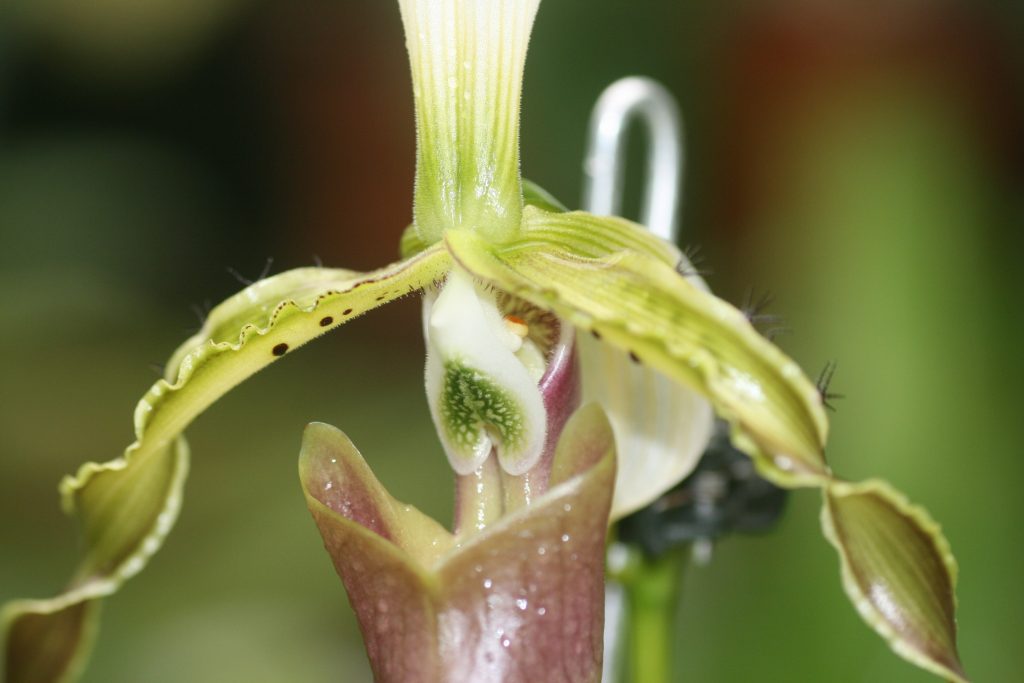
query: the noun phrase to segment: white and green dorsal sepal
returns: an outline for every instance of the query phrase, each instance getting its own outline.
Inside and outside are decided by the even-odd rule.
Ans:
[[[414,210],[415,227],[425,244],[435,244],[447,229],[470,229],[481,233],[489,240],[499,242],[515,235],[519,226],[523,201],[519,167],[519,102],[528,41],[539,0],[399,0],[410,60],[415,101],[417,136],[417,161]]]
[[[544,355],[521,329],[521,324],[502,315],[495,294],[460,269],[453,269],[438,293],[426,296],[424,306],[424,329],[427,347],[426,390],[432,417],[452,468],[460,475],[472,474],[484,463],[494,448],[502,469],[513,475],[524,474],[536,464],[544,449],[547,416],[538,382],[544,371]]]

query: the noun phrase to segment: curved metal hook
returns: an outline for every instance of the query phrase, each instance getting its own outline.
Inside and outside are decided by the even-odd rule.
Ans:
[[[650,78],[633,76],[620,79],[605,89],[596,102],[591,116],[584,167],[585,178],[583,208],[595,214],[614,215],[621,211],[625,160],[624,150],[630,123],[636,118],[649,129],[646,186],[640,221],[660,237],[675,243],[678,236],[678,216],[683,175],[682,128],[679,109],[672,95],[661,85]]]

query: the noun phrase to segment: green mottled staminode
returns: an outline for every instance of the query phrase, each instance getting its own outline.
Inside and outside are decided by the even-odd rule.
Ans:
[[[441,400],[441,413],[449,441],[459,449],[472,450],[477,443],[481,427],[485,426],[495,432],[503,446],[514,449],[519,446],[524,435],[521,406],[502,388],[476,370],[455,361],[448,361],[445,365],[443,390]]]

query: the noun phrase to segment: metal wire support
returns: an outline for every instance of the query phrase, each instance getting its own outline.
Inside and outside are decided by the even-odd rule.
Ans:
[[[679,109],[672,95],[661,85],[652,79],[634,76],[620,79],[606,88],[596,101],[590,120],[584,165],[584,188],[582,205],[585,210],[598,215],[620,215],[625,175],[625,149],[631,122],[638,119],[648,130],[647,168],[640,222],[661,238],[677,244],[683,173],[683,136]],[[623,587],[613,580],[606,583],[603,681],[610,683],[619,680],[620,662],[624,646],[624,626],[628,617]],[[623,546],[614,543],[609,549],[609,564],[627,552]]]
[[[683,137],[680,113],[674,98],[663,86],[650,78],[633,76],[620,79],[605,89],[596,102],[591,116],[584,166],[584,188],[582,205],[585,210],[598,215],[618,215],[621,211],[625,172],[625,149],[631,122],[635,120],[642,122],[648,130],[647,168],[644,199],[640,221],[659,237],[675,243],[678,236],[678,218],[684,166],[682,149]]]

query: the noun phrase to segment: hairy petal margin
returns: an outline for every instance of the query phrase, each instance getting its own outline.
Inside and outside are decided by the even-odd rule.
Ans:
[[[858,611],[896,652],[918,666],[961,683],[967,680],[957,654],[954,611],[956,570],[948,544],[937,525],[880,481],[852,485],[834,477],[823,454],[828,428],[819,391],[794,362],[757,333],[742,313],[694,284],[656,254],[628,245],[644,229],[617,219],[604,219],[580,213],[551,213],[528,206],[526,228],[517,240],[498,246],[487,245],[472,235],[454,232],[445,237],[455,262],[481,279],[561,316],[579,329],[596,333],[601,340],[708,398],[718,415],[730,423],[734,443],[751,457],[763,476],[786,488],[818,487],[826,497],[822,529],[840,555],[844,587]],[[601,222],[605,231],[620,232],[620,247],[596,248],[578,228]],[[621,453],[621,468],[630,468],[630,453]]]
[[[307,268],[290,271],[256,283],[213,309],[202,330],[173,355],[166,379],[158,380],[140,401],[134,414],[136,440],[122,457],[105,463],[85,463],[75,476],[66,477],[60,487],[64,509],[78,518],[84,539],[84,554],[65,591],[51,599],[11,601],[0,613],[0,629],[3,633],[2,668],[5,683],[41,683],[73,681],[86,660],[96,625],[96,600],[116,592],[124,581],[138,573],[160,548],[176,519],[188,466],[188,449],[181,434],[189,423],[230,389],[295,348],[369,310],[442,279],[451,261],[443,249],[436,247],[400,263],[368,273],[331,269]]]

